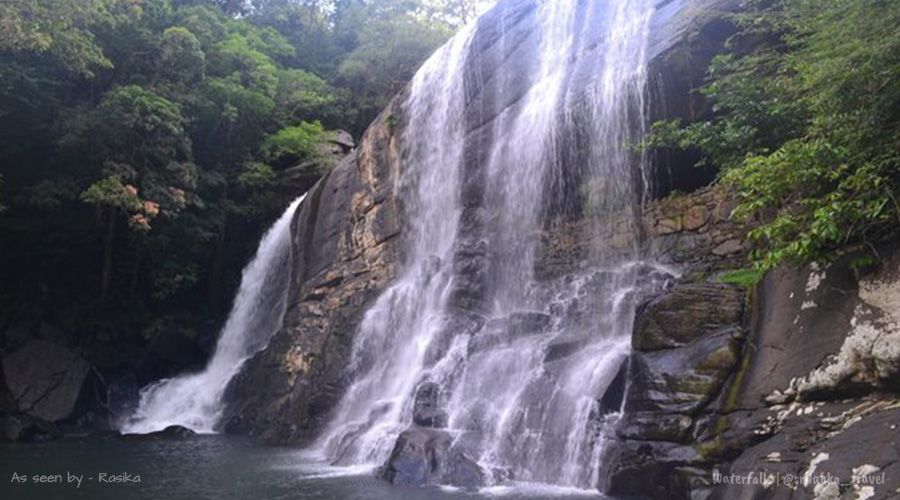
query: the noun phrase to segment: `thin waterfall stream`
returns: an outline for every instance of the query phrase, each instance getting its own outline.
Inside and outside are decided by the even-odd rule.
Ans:
[[[478,111],[493,118],[476,131],[491,140],[486,155],[467,155],[467,144],[476,133],[471,124],[475,89],[484,85],[471,49],[478,39],[477,22],[466,28],[428,60],[413,80],[405,108],[402,188],[406,194],[408,256],[405,271],[367,312],[355,338],[349,372],[353,379],[325,431],[310,450],[316,457],[340,466],[381,465],[387,460],[399,435],[413,424],[417,393],[435,392],[448,430],[487,474],[487,484],[501,484],[509,480],[582,488],[596,487],[606,432],[620,408],[601,409],[599,399],[614,381],[628,355],[639,279],[648,272],[639,250],[640,198],[645,191],[644,158],[628,149],[644,133],[647,38],[653,3],[649,0],[589,2],[586,6],[575,0],[539,1],[534,63],[525,93],[511,105]],[[540,279],[534,274],[541,228],[554,215],[552,207],[569,204],[574,183],[579,215],[590,221],[584,237],[594,241],[584,270],[558,279]],[[595,236],[614,227],[626,236],[614,241]],[[513,75],[493,74],[490,81],[501,86]]]
[[[239,372],[244,361],[264,347],[281,326],[286,307],[293,266],[291,224],[295,213],[305,198],[305,194],[293,201],[262,238],[255,255],[243,270],[241,282],[232,307],[218,340],[214,353],[203,371],[158,381],[141,389],[139,406],[120,426],[122,432],[139,434],[158,431],[172,425],[180,425],[201,433],[215,432],[223,407],[222,396],[229,382]]]

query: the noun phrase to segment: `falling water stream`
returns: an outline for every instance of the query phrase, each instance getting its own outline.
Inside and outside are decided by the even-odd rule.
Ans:
[[[263,348],[282,324],[293,265],[291,247],[291,220],[304,198],[304,194],[292,202],[287,209],[264,235],[254,257],[243,270],[241,282],[231,310],[219,337],[214,354],[203,371],[158,381],[142,389],[138,409],[120,425],[123,433],[146,433],[160,430],[171,425],[180,425],[201,433],[213,433],[222,411],[222,395],[231,379],[238,373],[244,361]]]
[[[349,371],[354,380],[336,409],[330,424],[311,451],[335,465],[380,465],[388,458],[399,434],[411,425],[416,390],[425,383],[437,384],[451,434],[464,440],[493,485],[511,480],[583,488],[596,486],[609,418],[598,402],[627,357],[641,265],[637,233],[644,160],[627,147],[642,134],[645,121],[646,51],[652,2],[648,0],[546,0],[539,2],[530,74],[505,74],[503,65],[490,79],[496,85],[511,78],[529,79],[526,93],[511,106],[502,99],[479,115],[492,115],[486,130],[472,131],[473,91],[484,84],[477,72],[477,22],[462,31],[425,63],[414,79],[404,110],[402,186],[408,223],[408,258],[405,271],[367,312],[356,336]],[[575,192],[582,218],[590,221],[584,237],[595,242],[583,270],[563,277],[540,279],[535,275],[541,230],[554,213],[548,207],[564,204]],[[487,154],[467,155],[467,147],[477,134],[489,140],[475,146]],[[619,238],[595,238],[600,233],[621,233]]]

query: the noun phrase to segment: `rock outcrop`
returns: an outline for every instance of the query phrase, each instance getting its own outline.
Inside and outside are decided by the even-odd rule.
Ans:
[[[413,426],[400,434],[393,450],[385,466],[377,472],[380,477],[394,484],[408,486],[447,485],[468,489],[484,485],[484,473],[481,468],[465,451],[464,440],[455,439],[447,430]]]
[[[125,440],[136,441],[176,441],[189,439],[197,435],[193,430],[179,425],[171,425],[161,430],[144,434],[124,434],[120,437]]]
[[[45,340],[30,340],[20,348],[4,357],[2,361],[2,367],[4,386],[2,390],[2,439],[13,441],[38,436],[51,436],[59,433],[54,424],[71,417],[91,366],[75,353],[59,344]]]
[[[650,301],[639,313],[633,340],[634,348],[626,410],[617,433],[619,437],[606,461],[608,493],[629,498],[674,498],[757,499],[780,498],[896,498],[900,481],[896,478],[900,446],[895,429],[900,415],[900,395],[895,377],[900,366],[900,303],[900,249],[891,245],[878,250],[883,259],[878,269],[863,272],[853,267],[859,254],[851,252],[829,266],[813,264],[802,269],[783,267],[770,272],[751,294],[726,285],[685,283]],[[705,311],[704,304],[717,312]]]
[[[401,164],[396,136],[387,116],[396,116],[401,111],[392,105],[365,134],[358,149],[340,163],[312,189],[293,223],[295,268],[284,325],[265,349],[246,362],[243,370],[229,385],[225,397],[228,404],[222,423],[226,431],[253,434],[273,442],[286,443],[302,441],[318,429],[347,384],[346,367],[354,333],[367,307],[390,282],[396,271],[402,248],[397,237],[402,227],[397,177]]]
[[[853,267],[859,254],[851,252],[830,265],[812,265],[802,269],[779,269],[767,276],[757,291],[753,321],[755,326],[750,340],[755,348],[744,352],[745,366],[730,389],[732,395],[722,408],[718,426],[722,431],[713,436],[712,456],[736,459],[729,464],[718,464],[719,472],[727,476],[761,472],[778,473],[781,485],[714,485],[712,498],[896,498],[900,491],[900,441],[895,427],[900,423],[900,396],[896,376],[900,360],[900,250],[892,244],[879,250],[883,260],[876,270],[859,271]]]
[[[695,476],[704,476],[702,450],[695,445],[702,435],[709,432],[716,401],[739,362],[745,335],[743,324],[744,303],[742,291],[734,286],[707,282],[693,283],[680,283],[649,301],[639,310],[632,342],[633,349],[628,388],[625,401],[625,413],[617,433],[619,439],[605,461],[610,472],[608,490],[612,495],[674,498],[672,491],[685,491]]]

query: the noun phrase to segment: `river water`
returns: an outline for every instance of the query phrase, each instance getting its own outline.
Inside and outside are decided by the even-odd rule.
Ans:
[[[392,486],[375,478],[371,470],[362,468],[350,469],[322,468],[304,461],[303,452],[295,448],[263,446],[250,439],[220,435],[201,435],[190,439],[178,441],[135,441],[113,436],[77,439],[71,438],[41,443],[0,444],[0,498],[7,500],[61,500],[80,499],[101,500],[144,499],[189,500],[212,499],[269,500],[282,499],[305,500],[453,500],[493,498],[515,500],[533,500],[557,498],[581,498],[604,499],[592,491],[524,485],[490,488],[476,493],[443,489]],[[140,483],[98,483],[101,472],[110,477],[127,473],[134,477],[140,475]],[[34,483],[34,475],[52,476],[59,474],[63,484]],[[69,473],[83,477],[81,485],[66,482]],[[13,473],[27,477],[27,483],[20,484],[13,481]]]

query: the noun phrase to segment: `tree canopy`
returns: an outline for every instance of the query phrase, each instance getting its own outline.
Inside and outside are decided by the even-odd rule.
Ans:
[[[0,243],[5,252],[0,271],[10,290],[83,298],[84,305],[103,317],[127,301],[128,309],[150,315],[183,315],[188,323],[218,317],[239,279],[239,271],[265,226],[307,185],[286,189],[277,182],[281,171],[302,168],[311,183],[332,165],[321,157],[334,129],[343,129],[358,137],[380,108],[407,82],[425,58],[475,12],[474,0],[10,0],[0,3]],[[139,325],[145,318],[138,314],[127,320]]]

